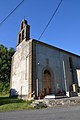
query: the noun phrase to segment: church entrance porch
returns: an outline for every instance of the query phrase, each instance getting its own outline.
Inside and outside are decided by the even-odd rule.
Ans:
[[[43,98],[47,95],[48,95],[52,94],[52,90],[51,79],[52,78],[51,73],[48,69],[45,69],[43,73],[43,84],[42,91],[39,92],[39,97],[42,98]]]

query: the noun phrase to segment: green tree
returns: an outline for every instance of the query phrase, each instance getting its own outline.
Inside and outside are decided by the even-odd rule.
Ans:
[[[4,92],[2,91],[7,92],[9,90],[10,80],[11,64],[11,60],[13,53],[14,55],[15,50],[12,48],[9,49],[2,45],[0,45],[0,92]]]

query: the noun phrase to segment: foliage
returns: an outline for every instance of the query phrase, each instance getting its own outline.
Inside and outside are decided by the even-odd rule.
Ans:
[[[13,48],[11,48],[9,49],[2,45],[0,45],[0,92],[1,94],[6,92],[6,94],[9,89],[10,79],[11,63],[11,60],[12,56],[14,53],[15,52]]]

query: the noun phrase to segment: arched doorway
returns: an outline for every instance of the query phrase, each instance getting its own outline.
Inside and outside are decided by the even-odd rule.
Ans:
[[[51,93],[51,73],[47,68],[44,72],[44,95],[52,94]]]

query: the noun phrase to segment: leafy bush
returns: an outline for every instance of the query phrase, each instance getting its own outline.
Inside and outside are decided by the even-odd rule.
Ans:
[[[11,48],[9,49],[2,45],[0,45],[0,92],[1,94],[9,92],[10,80],[11,64],[11,60],[12,56],[14,53],[15,52],[13,48]]]
[[[1,93],[3,89],[3,85],[1,81],[0,83],[0,93]]]

